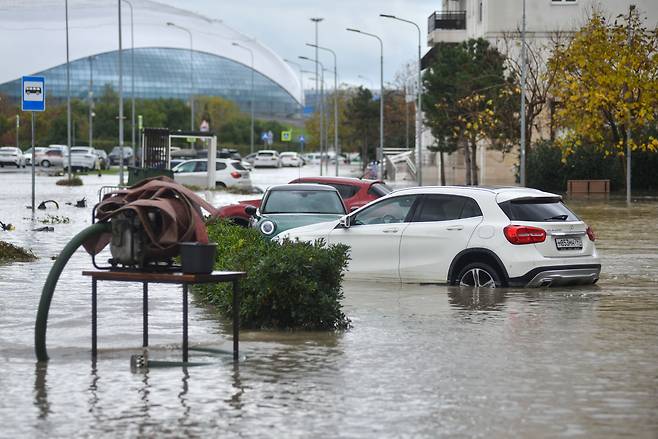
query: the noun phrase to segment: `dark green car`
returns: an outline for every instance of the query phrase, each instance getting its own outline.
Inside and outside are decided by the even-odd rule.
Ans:
[[[249,206],[244,210],[252,217],[251,225],[259,230],[264,236],[271,238],[284,231],[294,228],[323,222],[334,221],[346,215],[347,211],[338,191],[334,187],[317,184],[287,184],[270,187],[264,195],[260,208]]]

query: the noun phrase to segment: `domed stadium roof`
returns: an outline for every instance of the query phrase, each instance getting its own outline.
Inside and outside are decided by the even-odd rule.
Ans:
[[[148,0],[130,0],[134,8],[134,48],[139,49],[183,49],[189,51],[190,45],[189,35],[180,29],[166,25],[171,22],[192,32],[194,52],[213,55],[251,68],[251,57],[249,51],[232,44],[236,42],[253,51],[254,70],[278,85],[298,104],[302,102],[302,88],[296,73],[273,51],[261,43],[235,30],[218,20],[212,20],[203,16]],[[0,70],[0,84],[16,80],[24,75],[34,74],[64,64],[66,60],[65,17],[64,0],[5,0],[0,6],[0,37],[3,66]],[[118,13],[116,0],[69,0],[69,57],[72,62],[103,53],[116,52],[118,48]],[[131,38],[130,7],[122,1],[122,17],[124,60],[124,69],[129,69]]]

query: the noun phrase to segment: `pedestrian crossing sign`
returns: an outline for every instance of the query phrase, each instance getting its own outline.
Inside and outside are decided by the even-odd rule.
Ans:
[[[281,134],[281,141],[284,142],[290,142],[292,139],[292,130],[287,130],[289,131],[282,131]]]

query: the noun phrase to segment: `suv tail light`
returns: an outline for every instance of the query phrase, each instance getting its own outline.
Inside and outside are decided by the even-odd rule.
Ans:
[[[238,179],[239,177],[240,179],[241,175],[240,173],[236,171],[232,171],[230,175],[234,178]]]
[[[593,230],[589,225],[586,230],[586,233],[590,241],[594,242],[596,238],[596,236]]]
[[[504,228],[504,235],[511,244],[520,245],[545,242],[546,237],[546,231],[538,227],[514,225],[509,225]]]

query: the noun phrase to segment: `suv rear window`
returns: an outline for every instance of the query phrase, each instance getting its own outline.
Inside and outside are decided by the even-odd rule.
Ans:
[[[359,191],[359,187],[357,186],[348,185],[342,184],[336,184],[330,183],[328,185],[333,187],[338,190],[339,194],[340,194],[341,198],[346,199],[353,197]]]
[[[512,200],[498,204],[510,220],[515,221],[546,222],[555,221],[579,221],[578,217],[564,205],[560,199],[556,198],[534,198],[526,199]]]
[[[233,168],[241,171],[245,171],[246,170],[242,165],[240,162],[233,162],[231,163]]]

